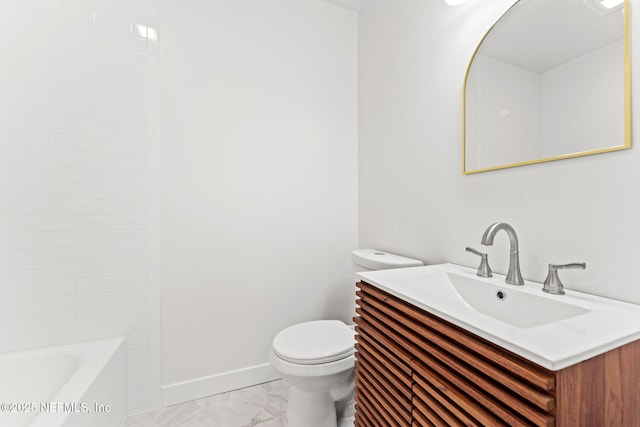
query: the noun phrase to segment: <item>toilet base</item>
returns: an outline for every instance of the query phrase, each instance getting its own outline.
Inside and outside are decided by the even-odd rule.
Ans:
[[[354,427],[355,423],[355,417],[351,416],[352,417],[343,418],[339,419],[338,422],[338,427]]]
[[[353,427],[355,423],[353,391],[338,402],[335,401],[332,393],[311,393],[291,387],[289,397],[289,404],[287,407],[287,427]]]
[[[287,427],[337,427],[337,420],[335,402],[329,392],[309,392],[298,389],[292,386],[289,393],[289,401],[287,407]]]

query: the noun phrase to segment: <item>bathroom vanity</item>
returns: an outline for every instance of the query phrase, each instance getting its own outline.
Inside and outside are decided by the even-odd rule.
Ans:
[[[527,283],[520,289],[501,284],[501,277],[486,279],[474,278],[474,271],[464,267],[447,265],[363,273],[357,286],[356,347],[356,426],[473,426],[640,426],[640,318],[640,310],[637,306],[570,291],[567,296],[543,296],[537,284]],[[535,309],[551,304],[536,318]],[[534,316],[526,312],[531,306]],[[495,298],[502,291],[503,299]]]

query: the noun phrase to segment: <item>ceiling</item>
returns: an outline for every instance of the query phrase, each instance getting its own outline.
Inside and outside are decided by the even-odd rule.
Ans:
[[[367,1],[368,0],[322,0],[328,3],[330,3],[349,9],[356,11],[360,11],[360,10],[364,5]]]

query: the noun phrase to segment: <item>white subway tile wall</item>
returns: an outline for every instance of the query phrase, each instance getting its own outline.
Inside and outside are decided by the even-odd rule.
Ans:
[[[129,413],[136,413],[160,407],[160,314],[157,270],[159,239],[157,72],[157,0],[0,0],[0,179],[0,352],[10,351],[117,336],[127,336]]]

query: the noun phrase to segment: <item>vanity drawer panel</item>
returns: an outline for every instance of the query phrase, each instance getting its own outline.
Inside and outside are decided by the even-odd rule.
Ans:
[[[466,423],[460,419],[445,406],[441,402],[438,395],[423,389],[419,386],[414,386],[414,394],[415,392],[414,405],[416,410],[424,415],[436,425],[457,427],[468,426],[477,426],[477,424],[472,422]]]
[[[373,328],[379,333],[377,335],[371,334],[372,336],[381,338],[378,342],[389,344],[389,351],[399,350],[394,356],[400,359],[403,364],[407,366],[406,372],[410,375],[409,363],[413,358],[412,353],[412,349],[407,347],[408,341],[402,335],[406,330],[398,321],[375,308],[369,303],[370,299],[358,301],[359,307],[355,308],[359,317],[354,318],[356,325],[360,326],[368,332]],[[369,328],[364,327],[368,324]]]
[[[354,319],[357,325],[355,329],[356,333],[356,340],[370,352],[379,357],[380,360],[384,360],[387,368],[399,371],[395,374],[400,378],[404,378],[406,382],[410,385],[411,381],[411,370],[409,363],[412,357],[402,348],[387,337],[379,333],[361,318]]]
[[[403,389],[399,389],[393,385],[389,379],[385,378],[383,374],[374,368],[365,360],[356,360],[356,367],[363,376],[365,378],[378,390],[387,394],[392,399],[395,408],[400,411],[406,411],[407,415],[411,410],[411,388]]]
[[[375,424],[363,415],[363,411],[360,411],[357,404],[356,405],[356,412],[354,418],[355,418],[354,427],[376,427],[379,425]]]
[[[422,426],[422,422],[424,422],[424,425],[431,425],[439,427],[443,427],[449,425],[423,401],[416,398],[414,402],[414,410],[413,412],[415,420],[427,420],[421,422],[420,424],[416,424],[414,420],[414,425]]]
[[[404,345],[410,352],[414,359],[424,352],[429,353],[446,365],[450,363],[458,363],[477,376],[491,382],[497,381],[503,386],[509,389],[541,409],[548,411],[555,407],[555,397],[549,392],[538,389],[520,377],[515,376],[503,367],[480,356],[450,337],[446,337],[405,314],[394,310],[373,298],[359,301],[361,313],[368,318],[376,318],[382,323],[389,326],[394,331],[389,333],[391,337],[399,342],[404,341]]]
[[[433,396],[436,400],[465,425],[472,426],[480,426],[489,425],[497,427],[502,426],[509,427],[509,425],[499,420],[483,407],[479,405],[472,399],[464,393],[454,387],[445,379],[426,366],[419,364],[414,377],[415,382],[414,389],[416,396],[421,397],[424,391]],[[515,425],[511,425],[510,427],[515,427]]]
[[[424,415],[419,411],[415,408],[412,414],[413,414],[414,421],[413,422],[412,427],[430,427],[439,426],[442,424],[437,424],[433,422]]]
[[[415,352],[418,348],[413,345],[407,338],[407,334],[412,332],[405,326],[406,321],[405,316],[389,305],[375,297],[364,292],[357,292],[361,297],[357,302],[358,306],[356,312],[362,320],[369,323],[385,337],[387,341],[393,343],[394,348],[401,348],[403,351],[397,355],[408,364],[414,357]]]
[[[487,393],[473,388],[460,388],[455,382],[461,381],[458,377],[450,381],[451,375],[446,376],[438,375],[436,365],[426,365],[416,361],[414,378],[416,386],[435,396],[441,396],[440,403],[454,414],[454,410],[445,403],[450,402],[453,408],[457,408],[465,414],[469,415],[474,422],[470,424],[462,418],[458,417],[468,425],[521,427],[534,425],[547,427],[554,425],[554,417],[539,410],[531,410],[527,403],[514,397],[510,397],[507,401],[502,401]],[[521,413],[527,411],[527,415]]]
[[[366,323],[370,323],[370,325],[383,331],[386,337],[397,346],[402,346],[406,354],[402,356],[404,360],[405,356],[408,369],[408,375],[410,380],[411,372],[410,362],[415,358],[415,354],[421,349],[406,338],[412,331],[403,326],[395,319],[365,302],[361,301],[361,306],[355,310],[361,315],[359,320]]]
[[[483,357],[488,360],[492,361],[501,368],[529,382],[534,386],[546,391],[552,391],[555,387],[555,374],[527,360],[505,350],[483,339],[404,301],[390,294],[364,282],[359,282],[358,287],[365,293],[398,311],[405,314],[442,335],[455,340],[458,344]]]
[[[397,395],[400,402],[410,412],[411,390],[412,385],[410,378],[408,384],[396,377],[392,371],[385,368],[379,362],[376,358],[371,356],[367,351],[357,344],[356,347],[358,351],[357,356],[356,367],[359,363],[361,369],[370,373],[381,383],[387,387],[390,393]]]
[[[403,347],[404,340],[397,341],[397,335],[388,325],[386,319],[381,319],[359,307],[356,312],[360,315],[353,318],[356,325],[356,412],[363,421],[367,421],[372,425],[384,427],[391,426],[410,426],[412,421],[411,413],[412,409],[411,399],[412,373],[409,363],[412,356]]]
[[[367,407],[375,420],[384,426],[406,426],[411,424],[411,414],[404,414],[396,408],[393,402],[386,393],[375,385],[373,385],[365,371],[359,371],[360,376],[356,375],[356,384],[357,390],[356,395],[356,399],[360,399],[361,405]]]
[[[399,393],[396,389],[377,372],[369,367],[364,361],[358,361],[356,367],[363,383],[368,388],[363,391],[369,391],[374,398],[378,398],[384,396],[384,403],[382,406],[393,419],[399,420],[404,419],[408,425],[411,421],[411,398],[407,399],[403,393]]]
[[[534,407],[494,382],[482,377],[471,371],[458,362],[451,360],[449,364],[444,364],[425,353],[420,353],[418,359],[411,363],[415,373],[425,379],[432,377],[440,378],[440,382],[444,382],[454,395],[460,395],[481,409],[504,421],[505,424],[513,427],[531,425],[531,424],[543,426],[552,425],[554,418],[542,410]],[[463,402],[467,405],[467,401]]]
[[[368,398],[362,393],[357,393],[355,396],[355,413],[356,421],[359,420],[363,425],[368,426],[383,427],[382,421],[383,419],[377,412],[373,412],[374,405],[370,403]]]
[[[555,408],[555,397],[547,391],[543,391],[535,388],[528,383],[513,375],[502,367],[471,352],[465,347],[460,346],[457,342],[449,340],[416,322],[409,321],[416,333],[409,336],[413,343],[419,346],[422,351],[414,353],[418,359],[422,353],[427,353],[446,365],[457,365],[469,372],[469,378],[478,382],[498,383],[529,402],[533,405],[545,411],[549,411]]]
[[[370,427],[371,425],[366,422],[362,417],[360,413],[356,413],[354,417],[354,427]]]

